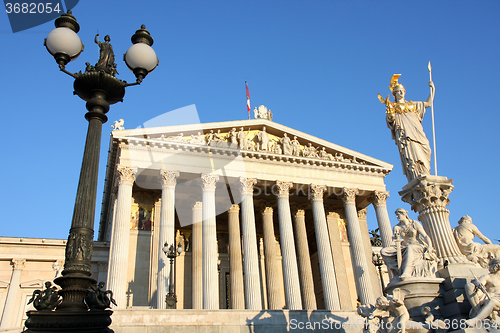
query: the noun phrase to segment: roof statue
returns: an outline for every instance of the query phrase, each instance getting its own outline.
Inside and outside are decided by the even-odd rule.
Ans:
[[[380,102],[386,105],[386,121],[400,153],[403,172],[406,176],[409,182],[414,179],[424,175],[430,175],[431,147],[421,124],[426,109],[432,105],[435,90],[433,82],[429,80],[429,85],[431,88],[431,94],[425,102],[405,101],[405,95],[406,91],[403,85],[397,81],[402,74],[394,74],[391,79],[389,88],[395,98],[395,102],[390,102],[389,95],[384,99],[379,93],[378,96]]]
[[[114,121],[114,125],[111,125],[112,129],[115,130],[124,130],[123,124],[124,126],[124,121],[123,119],[119,119]]]
[[[273,115],[270,109],[269,110],[263,105],[262,105],[257,108],[257,107],[254,109],[254,113],[255,119],[260,119],[258,118],[265,119],[272,121]]]

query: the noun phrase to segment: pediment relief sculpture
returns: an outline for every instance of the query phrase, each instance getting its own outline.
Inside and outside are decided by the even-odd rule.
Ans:
[[[213,147],[235,149],[246,151],[260,152],[288,156],[302,157],[321,160],[366,165],[366,161],[359,160],[354,156],[346,156],[342,153],[337,151],[333,151],[323,146],[315,146],[310,142],[301,144],[297,136],[292,136],[284,132],[282,136],[269,133],[265,126],[257,129],[234,128],[225,131],[220,129],[211,129],[205,134],[200,131],[196,134],[186,135],[181,132],[173,135],[163,134],[157,137],[147,136],[148,139],[179,143],[183,143]]]

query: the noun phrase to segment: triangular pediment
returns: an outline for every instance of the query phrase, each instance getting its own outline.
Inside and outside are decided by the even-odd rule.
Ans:
[[[255,119],[253,120],[246,120],[211,123],[132,129],[128,130],[116,130],[112,132],[113,139],[134,143],[145,142],[155,145],[178,145],[208,147],[212,149],[228,149],[240,150],[244,157],[257,154],[284,160],[297,159],[308,159],[319,163],[356,166],[355,169],[377,168],[385,174],[392,170],[392,165],[374,158],[299,131],[266,119]]]
[[[45,285],[44,284],[46,281],[40,279],[36,279],[34,280],[26,281],[21,283],[20,286],[22,288],[41,288]]]

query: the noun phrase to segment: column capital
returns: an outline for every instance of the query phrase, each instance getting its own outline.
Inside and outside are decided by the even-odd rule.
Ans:
[[[273,213],[273,208],[270,206],[263,206],[262,205],[261,210],[262,215],[272,215]]]
[[[327,186],[325,185],[320,185],[310,184],[310,193],[312,196],[312,200],[314,201],[319,200],[323,201],[323,197],[325,190],[326,192]]]
[[[14,270],[21,270],[25,267],[26,259],[12,259],[11,262],[12,267],[13,265]]]
[[[333,211],[329,211],[327,214],[327,218],[330,219],[339,219],[341,218],[339,213]]]
[[[118,184],[122,184],[124,183],[129,184],[133,184],[135,180],[135,176],[137,173],[138,169],[130,166],[121,165],[117,165],[117,176]]]
[[[238,213],[240,210],[240,206],[236,204],[232,204],[231,208],[227,211],[230,213]]]
[[[279,191],[278,197],[288,197],[289,195],[289,189],[293,186],[293,182],[286,182],[277,180],[276,185],[278,187],[278,191]]]
[[[300,209],[298,208],[295,212],[294,217],[296,218],[301,217],[305,217],[305,211],[304,209]]]
[[[356,195],[360,192],[356,189],[352,189],[344,187],[343,189],[342,198],[344,204],[355,204]]]
[[[210,191],[215,191],[216,187],[216,184],[219,179],[219,175],[217,174],[203,174],[201,175],[202,183],[202,187],[203,191],[209,190]]]
[[[162,169],[160,171],[160,178],[162,186],[163,187],[175,187],[177,178],[179,177],[180,173],[179,171],[173,171]]]
[[[239,176],[239,187],[242,194],[253,194],[253,184],[254,186],[257,182],[257,179],[255,178],[246,178],[241,176],[240,178]]]
[[[358,219],[366,220],[367,209],[365,208],[358,210]]]
[[[192,204],[192,209],[195,210],[201,210],[202,208],[202,203],[201,201],[197,201]]]
[[[374,191],[374,193],[372,195],[373,204],[375,208],[379,207],[380,206],[385,206],[387,198],[390,196],[388,191]]]
[[[98,261],[97,264],[99,273],[100,272],[107,272],[108,266],[108,262],[106,261]]]

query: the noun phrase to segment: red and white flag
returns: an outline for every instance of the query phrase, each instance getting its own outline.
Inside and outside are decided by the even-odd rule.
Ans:
[[[247,110],[249,113],[251,109],[250,106],[250,102],[249,91],[247,81],[245,81],[246,86],[247,102]]]

